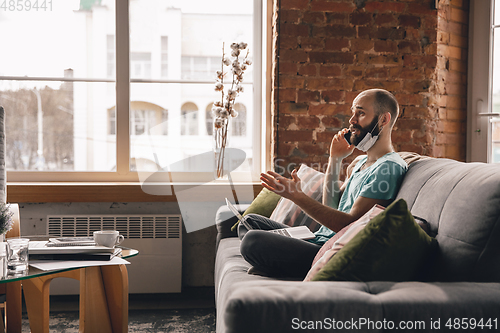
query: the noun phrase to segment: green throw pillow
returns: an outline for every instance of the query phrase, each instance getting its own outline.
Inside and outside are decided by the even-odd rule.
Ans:
[[[416,278],[425,261],[437,245],[437,241],[425,233],[418,225],[409,211],[406,203],[402,198],[388,206],[385,210],[375,217],[335,255],[329,261],[312,279],[312,281],[323,281],[327,280],[348,281],[408,281]]]
[[[280,200],[281,196],[265,188],[264,187],[247,209],[243,214],[243,216],[250,214],[258,214],[266,217],[270,217],[273,211],[277,205],[279,200]],[[239,220],[231,229],[231,231],[236,230]]]

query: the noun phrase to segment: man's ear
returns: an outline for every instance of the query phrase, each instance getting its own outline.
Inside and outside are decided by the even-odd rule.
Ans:
[[[391,114],[389,112],[385,112],[385,113],[381,115],[380,120],[380,126],[382,126],[382,127],[390,124],[391,120]]]

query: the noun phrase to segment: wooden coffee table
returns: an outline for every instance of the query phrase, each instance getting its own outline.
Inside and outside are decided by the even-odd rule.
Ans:
[[[109,265],[105,266],[96,266],[48,271],[39,270],[30,266],[28,273],[23,276],[8,276],[1,280],[0,283],[7,283],[7,332],[21,333],[21,305],[15,296],[20,282],[22,284],[31,331],[32,333],[49,332],[49,291],[50,283],[54,278],[65,277],[80,280],[80,332],[124,333],[128,331],[128,276],[126,265]],[[138,250],[124,248],[122,252],[122,258],[128,258],[138,255]]]

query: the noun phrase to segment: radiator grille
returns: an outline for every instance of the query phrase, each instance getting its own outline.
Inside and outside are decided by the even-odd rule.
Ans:
[[[181,215],[125,215],[121,216],[109,215],[85,215],[87,216],[47,215],[48,227],[47,234],[52,237],[70,237],[77,236],[79,237],[92,236],[94,231],[103,230],[117,230],[126,238],[136,239],[151,238],[180,238],[181,228]]]

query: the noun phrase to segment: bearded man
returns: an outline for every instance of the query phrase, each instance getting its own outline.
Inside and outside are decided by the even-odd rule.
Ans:
[[[309,270],[316,254],[324,243],[344,227],[357,220],[376,204],[386,206],[395,199],[404,175],[407,170],[407,164],[393,149],[391,137],[392,130],[399,113],[399,107],[396,99],[390,92],[380,89],[370,89],[359,94],[353,102],[349,129],[343,129],[333,136],[329,151],[329,158],[323,188],[323,202],[318,202],[301,191],[300,180],[294,169],[291,180],[271,171],[261,174],[261,182],[264,187],[294,202],[308,215],[322,225],[315,235],[315,239],[306,241],[263,231],[289,227],[262,216],[254,214],[247,215],[245,220],[252,230],[248,230],[241,222],[238,227],[238,235],[241,240],[241,255],[253,266],[248,273],[304,278]],[[367,153],[365,157],[361,157],[344,183],[339,181],[342,160],[353,152],[355,147]]]

